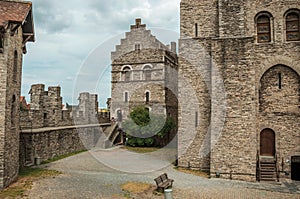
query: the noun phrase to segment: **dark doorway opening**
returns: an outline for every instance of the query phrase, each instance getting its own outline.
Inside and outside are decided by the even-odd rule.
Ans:
[[[117,121],[121,122],[122,120],[122,112],[123,111],[119,110],[117,112]]]
[[[300,181],[300,156],[292,156],[291,159],[291,179],[296,181]]]

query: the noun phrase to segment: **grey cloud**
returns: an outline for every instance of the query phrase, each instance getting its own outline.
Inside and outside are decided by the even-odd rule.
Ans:
[[[101,67],[106,67],[110,62],[109,56],[110,51],[114,49],[114,46],[120,43],[120,39],[114,40],[103,48],[109,52],[104,52],[95,50],[98,44],[104,43],[116,35],[122,34],[122,39],[124,36],[124,32],[129,30],[129,26],[134,23],[134,19],[138,17],[142,17],[142,22],[147,24],[148,29],[152,29],[155,36],[156,31],[152,27],[156,27],[178,31],[179,27],[179,4],[180,0],[86,0],[32,0],[36,35],[37,41],[32,44],[27,44],[28,50],[24,60],[24,83],[22,87],[27,87],[38,80],[40,83],[51,84],[60,84],[65,93],[72,93],[73,90],[87,91],[99,86],[99,92],[103,98],[109,97],[110,87],[110,70],[101,73]],[[86,63],[94,71],[95,77],[85,76],[90,70],[85,69],[81,76],[75,77],[80,74],[80,67]],[[82,82],[86,82],[86,84],[79,85],[75,88],[77,79],[82,77]],[[89,60],[85,60],[95,49],[94,59]],[[163,41],[169,39],[169,34],[167,33]],[[64,99],[70,99],[70,96],[63,95]],[[26,94],[29,90],[25,88]],[[75,92],[76,97],[79,95]],[[96,85],[98,83],[102,85]]]
[[[46,1],[36,0],[34,1],[33,2],[33,13],[35,21],[35,25],[37,28],[47,32],[48,33],[55,33],[60,32],[67,29],[71,26],[73,20],[73,16],[71,15],[70,10],[65,9],[60,5],[62,5],[62,1]]]

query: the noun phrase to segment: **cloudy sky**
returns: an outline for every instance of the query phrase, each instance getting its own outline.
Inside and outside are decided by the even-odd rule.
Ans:
[[[28,92],[32,84],[43,83],[46,87],[51,86],[61,86],[63,99],[63,103],[78,104],[77,100],[79,92],[88,92],[98,94],[100,107],[106,107],[106,98],[110,97],[110,52],[115,49],[114,46],[120,43],[120,38],[124,38],[124,33],[129,30],[130,25],[135,23],[135,18],[142,18],[142,23],[147,24],[147,28],[152,30],[153,34],[165,44],[178,39],[179,25],[179,8],[180,0],[53,0],[49,1],[41,0],[32,0],[35,30],[36,38],[36,42],[27,44],[27,53],[24,57],[22,88],[22,95],[26,96],[28,102],[29,98]]]

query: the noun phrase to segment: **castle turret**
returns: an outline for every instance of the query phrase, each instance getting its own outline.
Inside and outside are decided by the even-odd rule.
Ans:
[[[30,109],[33,110],[43,110],[44,99],[45,85],[43,84],[34,84],[33,86],[32,84],[30,91],[29,90],[30,98]]]

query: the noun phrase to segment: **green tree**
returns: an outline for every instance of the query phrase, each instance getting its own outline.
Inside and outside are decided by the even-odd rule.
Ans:
[[[130,118],[126,120],[123,124],[123,130],[126,132],[128,139],[129,137],[128,144],[132,146],[152,146],[154,143],[154,136],[158,136],[162,138],[169,132],[177,126],[174,119],[170,117],[166,117],[165,115],[161,115],[149,113],[149,110],[144,107],[140,106],[133,109],[130,114]]]

